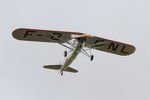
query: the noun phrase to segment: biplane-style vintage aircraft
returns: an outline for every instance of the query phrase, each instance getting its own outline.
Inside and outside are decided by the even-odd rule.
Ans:
[[[60,74],[63,75],[63,71],[71,72],[75,73],[78,72],[77,70],[70,67],[69,66],[77,56],[79,53],[83,53],[85,55],[90,58],[91,62],[93,60],[94,56],[89,52],[86,51],[89,50],[94,49],[102,51],[119,55],[124,56],[130,55],[131,54],[135,51],[135,47],[131,45],[115,41],[95,36],[89,35],[84,33],[76,32],[70,32],[62,31],[48,30],[32,29],[25,28],[21,28],[14,30],[12,34],[14,38],[20,40],[33,41],[46,42],[57,43],[71,50],[67,51],[64,51],[64,57],[67,57],[62,65],[45,65],[44,68],[58,70],[60,70]]]

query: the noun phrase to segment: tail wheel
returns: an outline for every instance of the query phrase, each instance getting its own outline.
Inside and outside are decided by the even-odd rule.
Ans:
[[[64,57],[68,56],[67,55],[67,51],[64,51]]]
[[[91,55],[90,58],[91,61],[93,61],[94,57],[94,55]]]

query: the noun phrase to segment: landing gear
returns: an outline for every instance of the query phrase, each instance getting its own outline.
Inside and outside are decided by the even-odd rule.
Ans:
[[[61,77],[63,74],[63,72],[61,72]]]
[[[94,57],[94,55],[91,55],[90,58],[91,61],[93,61]]]
[[[67,51],[64,51],[64,57],[68,56],[67,55]]]

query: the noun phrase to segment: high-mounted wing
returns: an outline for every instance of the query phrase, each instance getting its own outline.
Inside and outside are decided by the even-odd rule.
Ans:
[[[135,51],[135,47],[131,45],[115,41],[107,39],[106,39],[99,37],[94,36],[92,37],[88,37],[86,40],[85,46],[91,48],[98,50],[103,51],[110,53],[116,54],[124,56],[126,56],[131,54]]]
[[[47,30],[31,29],[24,28],[20,28],[18,29],[17,29],[12,33],[13,37],[19,40],[35,41],[43,42],[47,42],[60,43],[64,43],[70,40],[71,39],[71,35],[76,34],[80,35],[84,33],[74,32],[69,32],[61,31]]]
[[[83,33],[77,32],[71,32],[61,31],[47,30],[31,29],[23,28],[19,28],[12,32],[13,37],[19,40],[34,41],[45,42],[60,43],[64,43],[72,39],[72,36],[75,35],[75,37],[86,37],[85,47],[93,48],[94,49],[107,52],[124,56],[132,54],[135,51],[135,47],[131,45],[115,41],[107,39],[105,39],[100,37],[92,36],[92,37]]]

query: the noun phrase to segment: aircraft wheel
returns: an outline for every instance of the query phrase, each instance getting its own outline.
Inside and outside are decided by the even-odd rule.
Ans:
[[[93,62],[94,57],[92,54],[90,57],[91,62],[92,60]]]
[[[63,72],[61,72],[61,77],[63,74]]]
[[[64,57],[68,56],[67,55],[67,51],[64,51]]]

